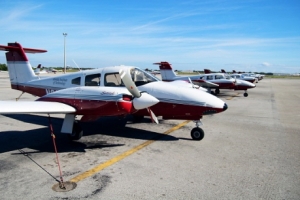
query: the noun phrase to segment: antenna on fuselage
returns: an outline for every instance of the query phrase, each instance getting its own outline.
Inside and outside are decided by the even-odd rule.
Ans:
[[[79,70],[80,72],[81,70],[77,64],[74,60],[75,59],[72,60],[76,66]]]

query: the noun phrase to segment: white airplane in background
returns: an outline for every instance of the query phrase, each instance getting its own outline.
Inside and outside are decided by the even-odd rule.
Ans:
[[[159,123],[156,116],[161,116],[165,119],[176,119],[195,120],[197,126],[191,130],[191,137],[195,140],[201,140],[204,136],[204,132],[199,126],[203,115],[209,115],[222,112],[227,109],[227,104],[220,99],[208,93],[191,88],[174,86],[174,85],[160,81],[148,73],[138,68],[129,66],[122,66],[108,67],[82,71],[50,77],[39,77],[35,75],[25,53],[43,53],[47,50],[24,48],[18,43],[8,43],[8,46],[0,45],[0,50],[7,51],[6,56],[10,79],[12,88],[21,91],[41,97],[34,102],[18,101],[0,101],[0,114],[17,114],[40,113],[50,114],[55,113],[66,114],[62,125],[61,132],[69,134],[71,139],[80,139],[83,133],[81,128],[75,118],[78,115],[82,115],[81,121],[92,121],[103,116],[125,116],[129,114],[133,114],[137,116],[150,116],[153,121]]]
[[[215,88],[215,93],[218,94],[220,93],[220,89],[226,89],[243,90],[245,91],[244,96],[246,97],[248,96],[247,89],[253,88],[256,86],[255,85],[246,81],[238,80],[232,78],[228,76],[223,73],[213,73],[212,74],[210,70],[204,70],[206,74],[202,74],[190,76],[177,76],[172,69],[171,65],[167,62],[161,62],[159,63],[155,63],[153,64],[158,64],[160,68],[162,79],[164,81],[184,80],[189,79],[195,84],[203,87],[207,88],[210,93],[214,93],[210,90],[214,88]]]
[[[35,70],[34,71],[34,72],[36,75],[48,73],[46,70],[41,67],[41,64],[39,64]]]
[[[171,66],[172,65],[167,62],[161,62],[157,63],[154,63],[155,65],[159,65],[162,81],[169,82],[171,81],[174,82],[179,85],[180,82],[178,81],[183,81],[188,83],[192,82],[192,84],[194,84],[200,87],[209,88],[209,89],[214,88],[218,88],[219,86],[220,85],[207,81],[206,81],[200,78],[199,77],[198,75],[192,76],[178,76],[173,70]]]
[[[265,75],[250,73],[241,73],[242,75],[247,76],[254,77],[258,79],[258,81],[262,80],[264,76]]]
[[[240,74],[236,73],[233,69],[234,72],[231,74],[229,74],[227,75],[235,79],[238,79],[250,82],[251,83],[257,83],[258,81],[258,79],[254,77],[246,76],[242,74]],[[222,74],[223,73],[227,73],[226,72],[224,69],[221,69]]]
[[[49,71],[54,73],[55,74],[58,72],[62,72],[62,70],[58,70],[53,68],[50,68]]]
[[[247,89],[251,89],[256,87],[256,85],[247,81],[246,81],[239,79],[235,79],[224,73],[211,73],[211,71],[207,69],[204,70],[206,79],[209,77],[215,79],[224,79],[235,80],[235,84],[234,86],[230,86],[226,88],[222,88],[225,89],[242,90],[244,90],[244,97],[246,97],[248,96]]]

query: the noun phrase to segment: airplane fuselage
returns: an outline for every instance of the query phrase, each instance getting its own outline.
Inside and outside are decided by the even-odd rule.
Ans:
[[[122,115],[133,113],[140,115],[148,115],[146,108],[138,111],[132,107],[130,94],[121,82],[119,78],[119,70],[125,66],[116,66],[83,71],[67,74],[42,78],[40,77],[24,83],[15,83],[12,81],[12,88],[19,90],[41,97],[38,101],[49,101],[65,103],[76,108],[76,115],[99,116]],[[158,81],[147,83],[140,81],[136,81],[139,90],[146,92],[151,95],[156,97],[159,101],[159,103],[151,107],[152,111],[158,116],[162,116],[166,119],[185,119],[198,120],[204,115],[218,113],[226,109],[223,101],[205,92],[191,88],[181,87],[175,86],[170,83]],[[124,93],[129,95],[124,97]],[[86,116],[84,119],[88,119]]]

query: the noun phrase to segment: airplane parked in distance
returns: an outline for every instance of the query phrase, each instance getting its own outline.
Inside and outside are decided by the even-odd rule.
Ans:
[[[54,73],[55,74],[58,72],[62,72],[62,70],[58,70],[53,68],[50,68],[49,71]]]
[[[204,131],[199,127],[201,118],[205,115],[209,115],[219,113],[224,111],[228,108],[226,103],[220,99],[208,93],[191,88],[183,87],[160,81],[150,74],[136,67],[128,66],[120,66],[108,67],[82,71],[50,77],[45,77],[41,78],[35,75],[27,58],[26,53],[42,53],[47,51],[39,49],[24,48],[18,43],[8,43],[8,46],[0,45],[0,50],[6,51],[7,64],[12,88],[24,92],[40,97],[35,101],[31,102],[25,101],[0,101],[0,114],[16,114],[39,113],[49,114],[56,113],[66,114],[62,125],[61,132],[69,134],[71,139],[81,139],[83,132],[75,116],[82,116],[80,121],[92,121],[104,116],[125,116],[131,114],[142,117],[150,115],[152,121],[158,123],[157,116],[162,116],[163,119],[174,119],[195,120],[196,126],[191,132],[191,137],[195,140],[201,140],[204,136]]]
[[[234,79],[228,76],[223,73],[211,73],[211,71],[207,69],[204,70],[205,74],[202,74],[190,76],[177,76],[172,69],[171,65],[167,62],[161,62],[159,63],[155,63],[153,64],[158,64],[161,72],[162,80],[164,81],[185,80],[190,79],[193,83],[206,88],[207,88],[209,93],[214,93],[210,90],[215,88],[215,93],[218,94],[220,93],[220,89],[226,89],[243,90],[245,91],[244,96],[246,97],[248,96],[247,89],[253,88],[256,86],[253,84],[245,81]]]
[[[48,73],[48,71],[46,71],[42,66],[41,68],[41,64],[39,64],[35,70],[34,71],[34,72],[36,75]]]
[[[257,83],[258,81],[258,79],[254,77],[248,76],[244,76],[246,75],[235,73],[231,73],[233,74],[228,74],[229,76],[235,79],[238,79],[250,82],[251,83]],[[223,69],[221,69],[222,74],[223,73],[225,73],[227,72]]]
[[[221,77],[232,80],[235,80],[235,85],[231,87],[227,88],[228,89],[240,90],[244,90],[244,97],[247,97],[248,95],[247,90],[250,89],[251,89],[256,87],[256,85],[247,81],[239,79],[234,79],[228,75],[224,73],[210,73],[212,72],[208,69],[204,69],[205,75],[206,77],[210,76],[212,78],[217,78],[218,75],[218,78],[222,78]]]
[[[238,72],[238,74],[242,74],[242,75],[250,77],[254,77],[258,79],[258,81],[262,80],[265,75],[252,73],[240,72]],[[237,73],[234,69],[233,72],[233,73]]]

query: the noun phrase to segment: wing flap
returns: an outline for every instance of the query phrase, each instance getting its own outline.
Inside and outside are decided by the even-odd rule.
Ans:
[[[31,101],[0,101],[0,114],[27,114],[31,113],[42,114],[59,114],[72,113],[76,111],[76,109],[71,106],[61,103],[55,102],[51,102]]]

